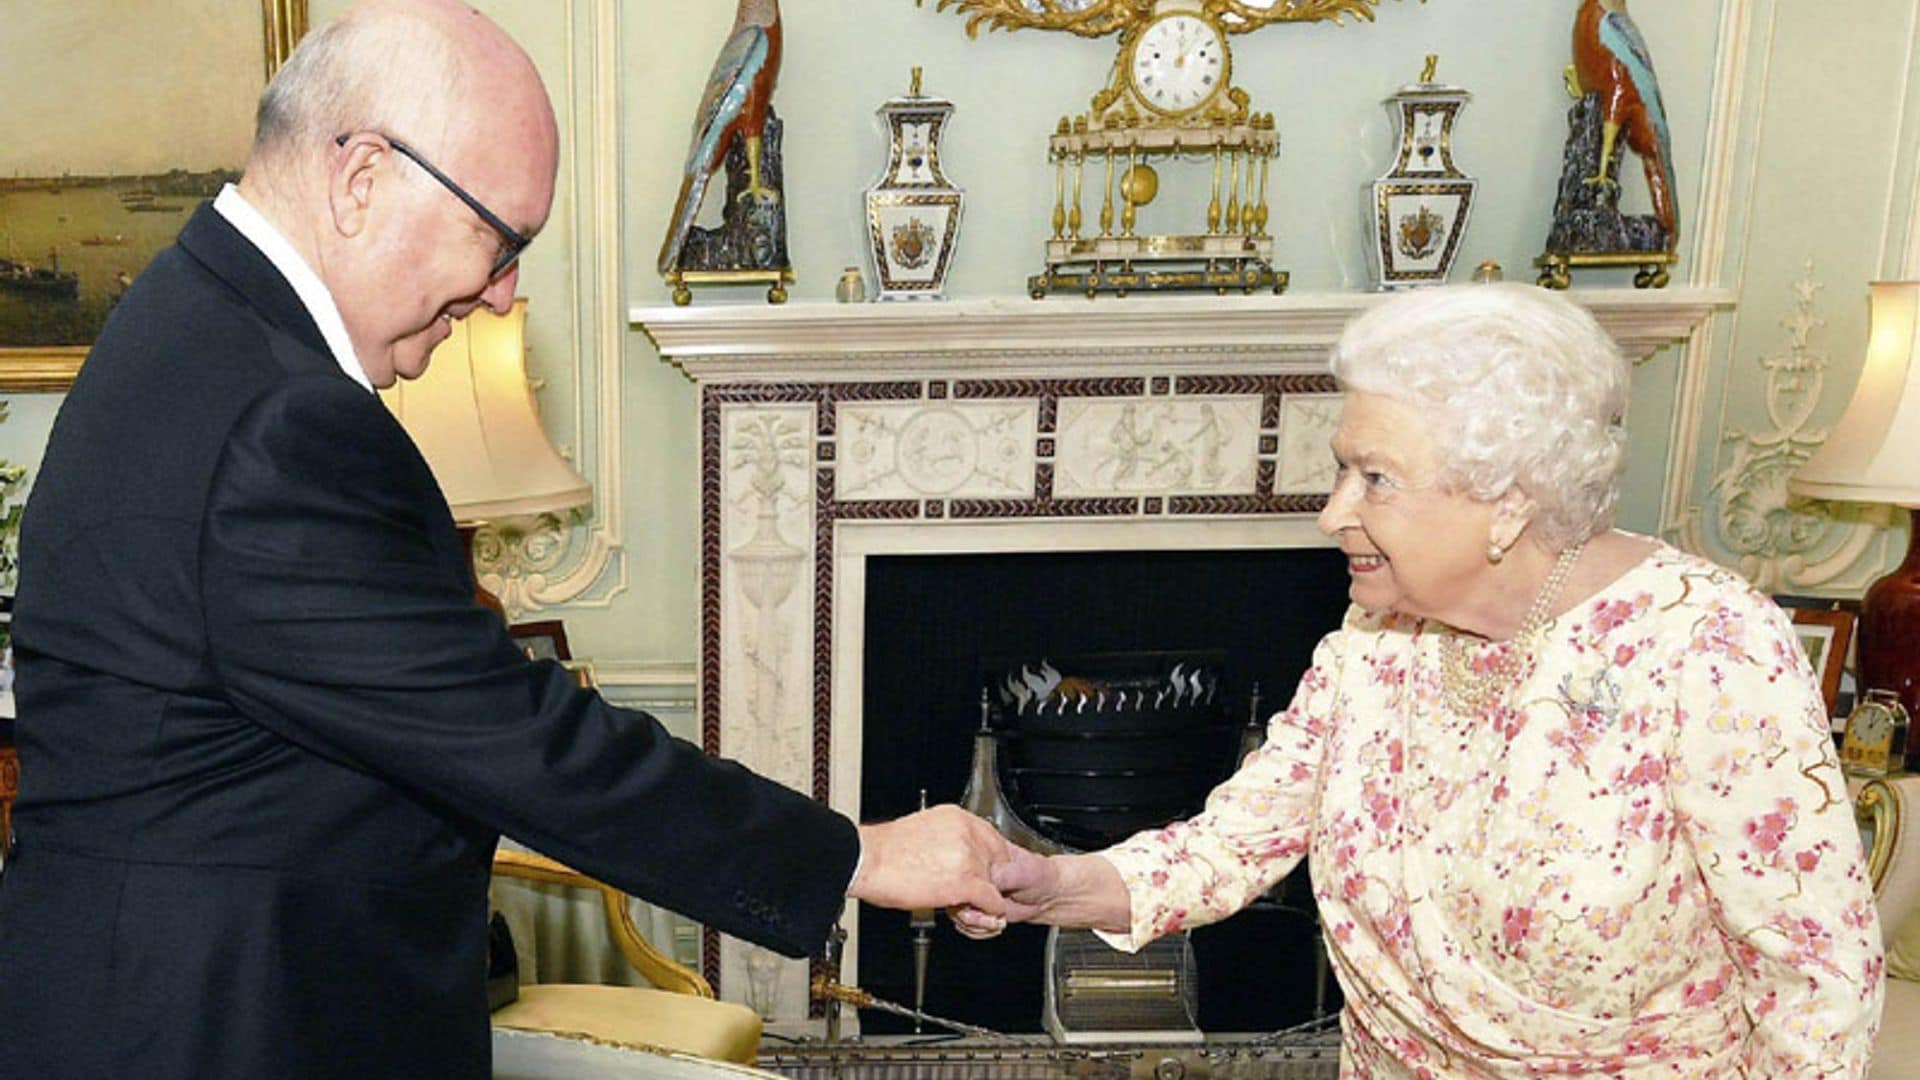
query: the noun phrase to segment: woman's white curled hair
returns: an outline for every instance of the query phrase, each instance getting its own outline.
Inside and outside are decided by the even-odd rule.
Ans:
[[[1392,397],[1414,406],[1431,419],[1431,433],[1444,458],[1443,482],[1478,499],[1493,501],[1515,486],[1534,501],[1539,540],[1554,549],[1610,528],[1626,463],[1625,417],[1632,369],[1609,336],[1587,311],[1559,294],[1530,285],[1503,283],[1437,287],[1397,295],[1355,318],[1332,349],[1331,369],[1343,389]]]

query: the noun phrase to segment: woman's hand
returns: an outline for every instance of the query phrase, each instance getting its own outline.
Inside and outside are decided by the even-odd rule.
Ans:
[[[948,910],[957,930],[970,937],[981,939],[997,936],[1009,922],[1031,922],[1075,928],[1092,928],[1124,933],[1130,929],[1130,899],[1118,871],[1105,859],[1097,855],[1042,856],[1010,844],[1005,855],[991,866],[991,881],[1003,898],[1004,914],[997,917],[964,904]]]
[[[997,936],[1011,922],[1031,921],[1042,912],[1047,902],[1059,891],[1059,874],[1053,860],[1009,844],[1007,854],[992,865],[991,881],[1000,892],[1005,906],[1003,917],[992,915],[971,905],[959,905],[949,909],[948,913],[956,929],[965,936],[982,940]]]
[[[1020,922],[1037,920],[1054,903],[1061,898],[1062,880],[1060,863],[1065,857],[1044,857],[1011,844],[1009,857],[994,864],[991,871],[991,879],[1006,903],[1007,921]]]

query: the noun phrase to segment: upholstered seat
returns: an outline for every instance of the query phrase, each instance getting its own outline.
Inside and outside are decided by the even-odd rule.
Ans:
[[[606,986],[582,984],[536,984],[520,986],[517,999],[492,1013],[494,1028],[541,1032],[622,1048],[674,1052],[723,1061],[750,1063],[755,1060],[762,1023],[758,1015],[744,1006],[718,1001],[703,976],[655,949],[634,925],[626,894],[548,858],[528,852],[501,850],[494,857],[495,875],[595,890],[600,894],[610,935],[628,961],[653,987]]]
[[[741,1080],[745,1078],[776,1080],[776,1075],[743,1065],[667,1051],[620,1047],[544,1033],[495,1028],[493,1035],[493,1080],[691,1080]]]

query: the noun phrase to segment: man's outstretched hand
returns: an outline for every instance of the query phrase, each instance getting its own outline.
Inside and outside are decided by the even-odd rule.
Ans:
[[[972,908],[991,920],[1001,920],[1006,905],[992,879],[994,865],[1006,861],[1014,849],[1004,837],[986,821],[952,804],[925,809],[887,823],[860,825],[862,852],[860,870],[847,891],[850,897],[883,907],[902,909]]]

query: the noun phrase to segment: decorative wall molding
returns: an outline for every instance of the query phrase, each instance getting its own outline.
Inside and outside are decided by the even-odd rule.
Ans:
[[[618,0],[571,0],[562,7],[569,53],[556,114],[566,129],[562,142],[569,148],[568,183],[561,191],[572,236],[571,295],[576,298],[569,316],[569,361],[576,367],[575,392],[570,403],[579,447],[569,456],[594,488],[590,516],[566,523],[550,518],[485,529],[476,537],[476,569],[482,583],[498,596],[513,620],[557,605],[603,609],[626,587],[621,430],[621,376],[627,329],[619,307],[623,302],[619,157],[620,27]]]
[[[1889,507],[1844,506],[1792,496],[1787,487],[1792,474],[1829,438],[1830,429],[1809,424],[1822,398],[1829,358],[1814,337],[1828,322],[1818,314],[1824,285],[1815,280],[1813,261],[1808,258],[1794,287],[1795,311],[1779,323],[1786,332],[1785,348],[1760,355],[1755,364],[1763,373],[1767,427],[1750,429],[1730,425],[1721,431],[1721,465],[1712,480],[1710,514],[1691,516],[1679,533],[1689,550],[1719,550],[1732,554],[1735,568],[1758,588],[1768,592],[1858,595],[1883,572],[1886,559],[1901,549],[1891,546],[1886,528],[1906,516]]]
[[[1721,0],[1712,103],[1708,126],[1698,212],[1692,229],[1688,279],[1695,286],[1723,281],[1729,256],[1738,254],[1729,241],[1730,224],[1735,207],[1749,205],[1756,173],[1749,167],[1745,188],[1737,198],[1735,190],[1742,164],[1752,161],[1750,149],[1743,154],[1743,141],[1757,138],[1755,114],[1742,108],[1751,52],[1753,0]],[[1683,531],[1691,522],[1697,526],[1695,478],[1699,465],[1709,377],[1721,338],[1719,320],[1708,318],[1680,352],[1658,532],[1683,547],[1688,546]],[[1770,50],[1772,19],[1769,7],[1767,47],[1762,50],[1763,63]],[[1756,96],[1763,102],[1766,82],[1762,79]]]
[[[549,579],[570,549],[570,527],[553,514],[483,525],[476,531],[473,544],[474,568],[481,584],[499,600],[511,622],[544,607],[543,598],[552,594]]]

